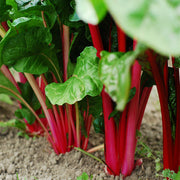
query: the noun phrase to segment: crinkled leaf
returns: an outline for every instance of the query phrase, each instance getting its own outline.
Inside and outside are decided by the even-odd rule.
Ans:
[[[103,0],[75,0],[76,2],[76,11],[81,20],[85,21],[87,23],[93,24],[97,24],[105,17],[106,13],[106,7]]]
[[[102,90],[103,85],[102,84],[98,76],[98,64],[99,60],[96,56],[96,49],[92,47],[86,47],[84,50],[77,59],[77,63],[72,77],[68,79],[65,83],[61,83],[57,84],[58,83],[53,83],[47,86],[46,87],[46,94],[50,100],[52,104],[54,104],[63,105],[64,103],[73,104],[77,101],[78,101],[82,100],[85,96],[89,95],[90,96],[95,96],[99,95]]]
[[[170,178],[171,179],[175,179],[176,180],[176,173],[172,170],[168,169],[164,169],[162,172],[163,177]]]
[[[60,79],[59,71],[60,72],[58,63],[56,55],[49,45],[52,39],[50,31],[46,27],[45,29],[41,23],[43,22],[38,19],[24,18],[19,18],[14,21],[11,25],[10,24],[11,28],[8,32],[4,38],[0,43],[0,60],[1,64],[6,64],[4,65],[12,66],[19,72],[25,72],[33,74],[41,74],[47,72],[48,70],[53,71],[57,78]]]
[[[175,56],[180,55],[180,20],[179,22],[180,15],[179,11],[180,5],[179,1],[165,0],[136,0],[132,1],[120,0],[104,0],[109,11],[118,25],[130,36],[133,38],[135,37],[138,41],[143,43],[161,54],[168,56],[173,55]]]
[[[130,51],[126,53],[116,52],[112,53],[106,52],[105,51],[101,52],[101,60],[99,66],[99,70],[100,78],[105,86],[105,90],[117,104],[117,110],[118,110],[122,111],[124,108],[127,102],[129,97],[130,85],[131,78],[130,73],[130,69],[133,63],[136,58],[141,52],[145,50],[145,46],[137,45],[137,47],[135,51]]]
[[[16,110],[15,114],[16,116],[17,117],[21,119],[25,118],[29,124],[33,124],[36,118],[35,117],[30,110],[25,108],[21,108],[21,109]]]
[[[41,12],[43,11],[44,14],[44,18],[47,26],[51,28],[54,24],[56,20],[57,16],[57,14],[54,7],[50,2],[49,0],[44,1],[40,0],[24,0],[26,1],[19,0],[15,0],[16,6],[16,8],[14,4],[13,6],[14,8],[12,12],[11,10],[11,18],[14,19],[21,17],[32,17],[36,16],[37,17],[42,18],[42,16]]]
[[[97,117],[93,122],[94,129],[96,133],[99,133],[104,134],[104,130],[105,132],[104,127],[104,118],[101,114],[101,116]]]

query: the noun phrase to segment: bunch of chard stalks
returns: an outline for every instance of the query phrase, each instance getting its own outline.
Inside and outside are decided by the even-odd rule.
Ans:
[[[80,119],[79,114],[78,104],[72,105],[66,104],[62,106],[51,105],[51,108],[47,107],[46,100],[47,98],[45,94],[45,88],[48,84],[46,77],[42,74],[36,78],[32,74],[26,73],[18,73],[19,80],[15,80],[15,79],[8,67],[2,64],[1,71],[8,80],[15,86],[19,93],[12,92],[16,98],[17,97],[20,109],[24,105],[29,109],[36,118],[35,122],[33,124],[29,124],[25,118],[24,121],[26,124],[26,132],[30,135],[45,135],[47,139],[50,143],[57,154],[61,153],[65,153],[69,151],[75,147],[79,147],[85,150],[87,149],[88,142],[90,129],[93,117],[89,113],[89,107],[87,104],[87,111],[84,111],[83,116],[85,127],[86,132],[86,136],[81,133]],[[60,24],[61,28],[61,35],[63,51],[63,76],[64,82],[68,79],[67,71],[67,67],[69,56],[70,39],[69,38],[69,27]],[[21,95],[22,93],[20,88],[17,82],[24,84],[28,82],[32,88],[41,106],[36,112],[26,101]],[[3,39],[5,35],[9,28],[6,22],[1,22],[0,34]],[[59,82],[56,78],[52,72],[53,82]],[[44,113],[45,117],[41,118],[38,116]],[[10,91],[12,91],[5,87],[0,87]],[[46,28],[46,23],[44,20],[44,25]],[[63,82],[60,77],[59,81]],[[43,12],[42,17],[43,19]]]
[[[103,90],[101,94],[103,102],[103,107],[105,130],[105,159],[107,166],[107,170],[109,174],[117,175],[121,174],[125,177],[131,174],[136,165],[142,162],[134,160],[134,158],[137,139],[136,138],[136,131],[140,129],[140,127],[145,109],[152,87],[146,87],[142,88],[140,83],[141,81],[141,66],[136,60],[131,69],[131,88],[135,87],[136,91],[135,95],[132,99],[126,106],[124,110],[120,113],[118,125],[116,123],[114,117],[109,118],[110,114],[114,111],[114,108],[112,100],[108,94]],[[101,37],[101,34],[98,26],[96,26],[89,24],[89,27],[94,47],[97,49],[97,55],[100,59],[100,52],[104,49]],[[121,52],[126,52],[126,36],[119,26],[117,28],[118,40],[118,50]],[[136,46],[136,40],[133,43],[134,50]],[[111,41],[109,44],[111,50]],[[108,38],[111,39],[111,37]],[[121,89],[118,90],[121,91]]]
[[[151,50],[146,51],[147,57],[149,62],[151,66],[153,76],[156,83],[157,88],[160,102],[162,119],[163,133],[163,159],[164,169],[168,169],[173,170],[177,173],[180,166],[180,111],[180,88],[179,69],[175,67],[175,58],[171,57],[169,61],[171,61],[169,64],[172,64],[172,67],[168,67],[167,59],[163,68],[158,62],[158,54]],[[173,130],[173,126],[175,127]]]

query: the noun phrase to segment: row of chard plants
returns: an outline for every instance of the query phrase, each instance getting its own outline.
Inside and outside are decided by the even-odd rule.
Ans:
[[[134,159],[137,140],[136,133],[140,129],[146,105],[153,86],[157,87],[161,107],[163,131],[163,157],[164,169],[169,169],[177,172],[180,165],[180,84],[179,76],[180,57],[180,30],[179,11],[180,5],[179,1],[149,1],[143,0],[139,1],[109,0],[38,0],[34,1],[28,0],[24,1],[16,0],[0,0],[0,7],[0,41],[0,93],[6,94],[16,98],[20,108],[15,113],[17,118],[13,125],[24,130],[29,136],[45,136],[56,153],[65,153],[76,147],[87,150],[90,130],[93,122],[96,130],[105,134],[104,147],[105,162],[107,166],[107,173],[114,175],[121,174],[125,177],[131,174],[136,165],[140,163]]]

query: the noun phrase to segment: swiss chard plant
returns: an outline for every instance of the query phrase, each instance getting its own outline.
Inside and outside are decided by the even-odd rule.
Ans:
[[[84,24],[77,22],[70,21],[68,16],[73,15],[74,10],[70,3],[64,2],[63,6],[58,6],[58,2],[42,1],[29,1],[25,2],[19,1],[2,1],[3,6],[7,8],[6,14],[1,21],[0,31],[2,39],[0,43],[0,61],[1,67],[0,92],[12,96],[18,100],[20,109],[15,112],[17,119],[24,119],[25,127],[25,131],[30,135],[45,135],[57,154],[66,152],[70,150],[75,146],[83,149],[87,149],[91,124],[93,119],[101,113],[101,98],[99,95],[102,89],[103,85],[98,76],[98,59],[96,56],[96,49],[89,46],[91,43],[85,35],[82,35],[82,30],[86,28]],[[78,43],[82,38],[84,42],[80,48]],[[94,101],[97,105],[91,107]],[[50,97],[50,102],[47,98],[46,94]],[[63,7],[67,6],[66,12]],[[63,16],[67,12],[67,17]]]
[[[114,174],[119,174],[120,170],[124,176],[130,175],[134,167],[134,147],[136,143],[135,133],[140,127],[142,117],[149,93],[153,84],[157,86],[161,106],[163,129],[163,154],[164,168],[171,169],[177,171],[180,165],[179,134],[179,124],[180,120],[179,116],[180,112],[179,107],[179,90],[180,84],[179,75],[180,35],[179,30],[180,26],[178,9],[180,5],[179,1],[130,1],[117,0],[119,1],[102,0],[97,2],[92,0],[88,0],[83,3],[79,0],[76,0],[77,6],[76,5],[78,16],[89,25],[94,45],[99,52],[97,56],[101,55],[100,70],[100,77],[105,87],[106,92],[102,92],[103,106],[105,125],[105,154],[106,160]],[[103,43],[97,24],[101,21],[99,28],[107,12],[111,15],[117,26],[118,46],[118,50],[122,52],[126,51],[124,32],[136,41],[146,46],[144,50],[138,53],[138,45],[133,53],[128,52],[123,55],[103,52]],[[116,109],[121,111],[119,118],[119,128],[115,127],[116,122],[115,118],[108,121],[108,118],[114,111],[111,99],[116,102]],[[136,89],[135,97],[125,106],[128,97],[127,93],[131,83],[131,87]],[[120,148],[117,139],[118,135],[117,131],[119,131],[120,143]],[[110,32],[109,40],[113,39]],[[109,43],[109,47],[114,44]],[[173,67],[168,67],[170,63]],[[131,69],[131,74],[127,72]],[[133,58],[133,54],[137,54]],[[113,25],[109,24],[110,28]],[[88,13],[84,13],[88,10]],[[133,59],[131,63],[131,58]]]
[[[140,128],[147,102],[153,85],[157,85],[161,107],[163,127],[163,153],[164,169],[169,169],[177,172],[180,165],[180,104],[180,84],[179,80],[180,42],[179,1],[147,1],[101,0],[97,1],[93,0],[40,0],[34,1],[0,0],[0,34],[1,38],[0,45],[0,93],[11,95],[18,100],[20,109],[15,112],[17,119],[23,119],[25,124],[25,131],[32,135],[45,135],[57,154],[69,151],[75,146],[83,149],[87,149],[88,142],[91,125],[94,118],[98,119],[94,124],[99,131],[105,133],[105,159],[108,173],[115,175],[122,173],[124,177],[128,176],[140,162],[134,158],[137,140],[136,133]]]

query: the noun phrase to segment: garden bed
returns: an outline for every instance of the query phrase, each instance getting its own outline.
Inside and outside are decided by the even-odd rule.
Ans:
[[[29,180],[33,179],[44,180],[74,180],[84,172],[86,172],[89,176],[92,175],[94,180],[109,180],[113,179],[117,180],[121,177],[115,177],[106,175],[104,171],[104,165],[93,159],[85,155],[80,152],[73,150],[72,152],[57,156],[53,151],[50,146],[47,142],[45,138],[41,137],[37,138],[30,138],[28,139],[17,136],[17,131],[14,129],[8,129],[7,133],[0,135],[0,180],[17,180],[17,174],[20,180]],[[143,121],[141,128],[142,137],[141,142],[148,146],[152,150],[153,156],[149,157],[142,157],[143,161],[142,165],[138,167],[133,171],[132,175],[126,178],[128,180],[140,180],[163,179],[156,176],[156,166],[155,159],[160,156],[162,161],[162,154],[158,154],[162,151],[162,129],[160,112],[160,108],[158,103],[157,92],[153,90],[147,106]],[[16,105],[11,106],[0,102],[0,119],[3,120],[11,119],[16,108]],[[103,136],[99,136],[99,134],[95,134],[92,129],[90,137],[89,148],[103,143]],[[94,155],[102,159],[103,159],[103,151],[99,151],[94,153]],[[136,154],[136,158],[140,158],[143,154]],[[143,148],[140,144],[138,148]]]

